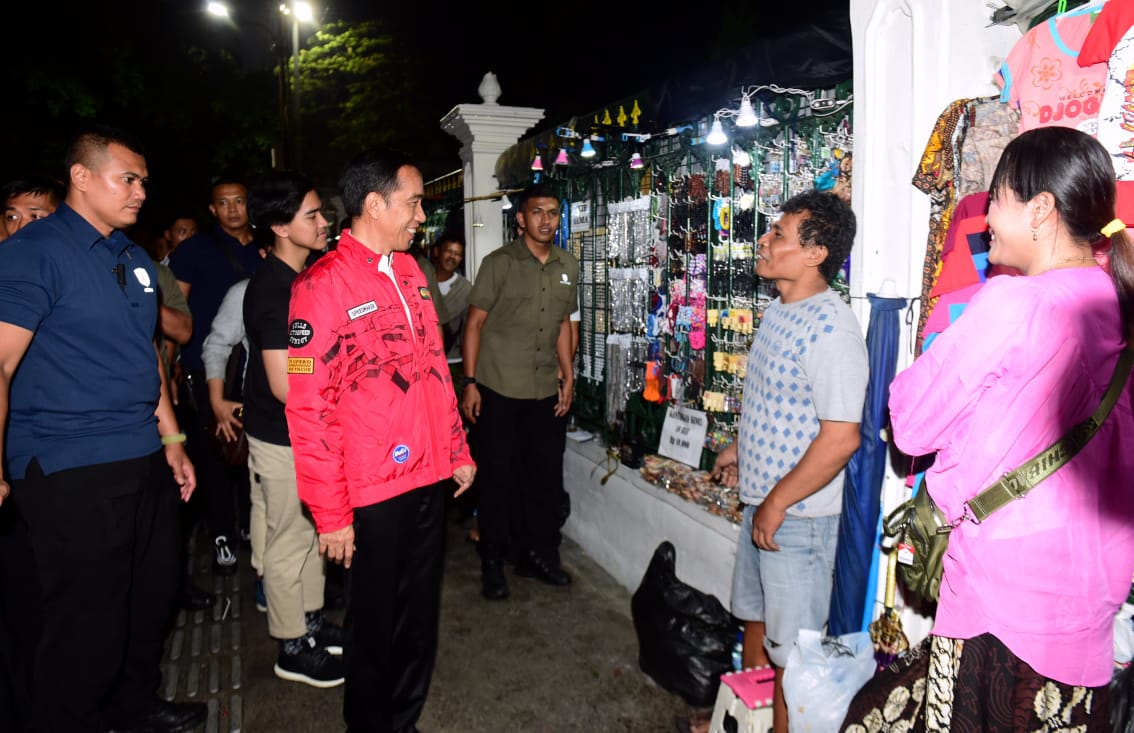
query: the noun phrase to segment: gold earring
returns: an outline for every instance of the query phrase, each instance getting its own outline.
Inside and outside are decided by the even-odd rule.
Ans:
[[[1032,234],[1032,239],[1033,241],[1037,241],[1038,235],[1038,231],[1036,228],[1032,228],[1031,232]]]

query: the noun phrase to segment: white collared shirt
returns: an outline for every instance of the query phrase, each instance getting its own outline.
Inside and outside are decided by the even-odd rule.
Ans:
[[[379,272],[388,276],[395,286],[395,289],[398,294],[403,306],[410,332],[416,341],[416,334],[413,325],[412,318],[408,304],[398,284],[395,274],[392,267],[392,253],[379,256],[378,267]]]

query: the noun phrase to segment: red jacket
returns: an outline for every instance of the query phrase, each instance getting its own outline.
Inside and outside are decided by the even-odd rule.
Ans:
[[[450,477],[457,467],[472,464],[438,327],[438,321],[425,278],[412,256],[393,252],[391,263],[398,285],[378,270],[381,257],[344,232],[337,249],[310,266],[293,284],[289,315],[288,394],[286,413],[294,455],[299,497],[309,507],[320,534],[337,530],[353,523],[353,508],[371,505]]]

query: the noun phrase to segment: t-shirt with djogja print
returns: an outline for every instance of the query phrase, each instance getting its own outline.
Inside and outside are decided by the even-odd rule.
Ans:
[[[1078,65],[1077,56],[1094,20],[1094,12],[1079,12],[1051,18],[1029,30],[1027,34],[1017,42],[999,71],[997,80],[1002,86],[1001,100],[1017,106],[1020,111],[1020,133],[1038,127],[1053,126],[1070,127],[1095,136],[1097,129],[1099,109],[1107,74],[1107,65],[1103,63],[1084,67]]]

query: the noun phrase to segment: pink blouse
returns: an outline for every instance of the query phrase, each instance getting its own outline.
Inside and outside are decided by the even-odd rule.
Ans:
[[[951,521],[963,515],[963,502],[1038,453],[1096,410],[1123,346],[1116,292],[1108,274],[1094,267],[1057,269],[1033,277],[991,277],[962,314],[911,367],[898,374],[891,387],[890,406],[895,444],[908,455],[938,454],[925,479],[933,499]],[[1070,685],[1102,686],[1112,678],[1113,617],[1128,594],[1134,569],[1134,417],[1131,410],[1131,380],[1107,421],[1079,455],[1020,500],[1000,509],[979,525],[965,520],[951,534],[933,634],[963,639],[990,632],[1040,674]]]

